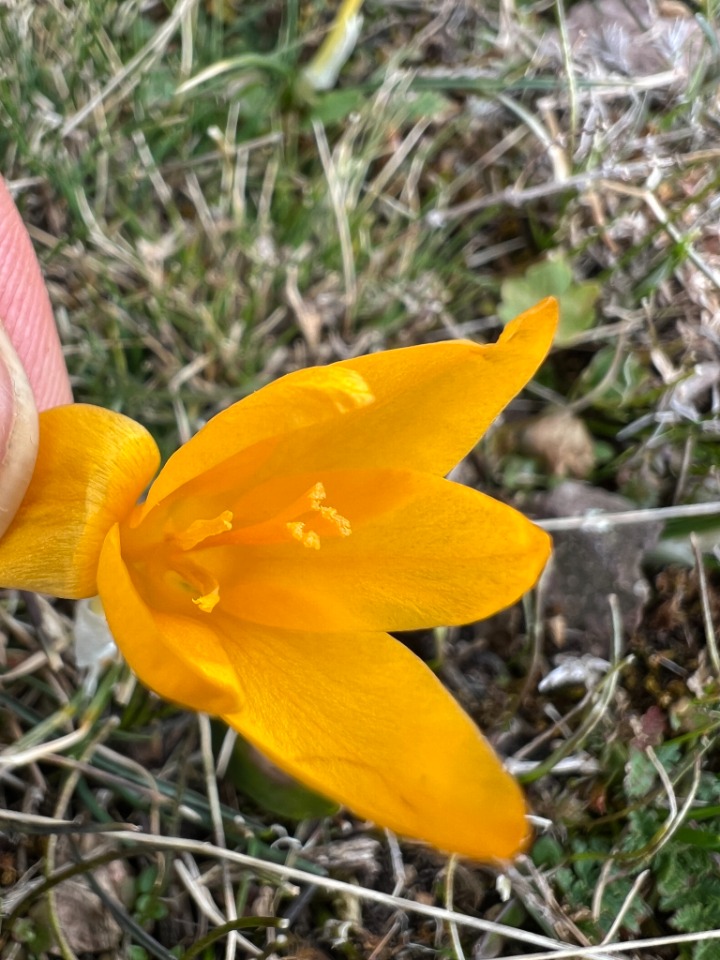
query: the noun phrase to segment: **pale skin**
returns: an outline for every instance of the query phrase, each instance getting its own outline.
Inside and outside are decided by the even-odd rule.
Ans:
[[[6,185],[0,176],[0,537],[11,522],[30,480],[37,452],[38,412],[51,407],[72,402],[71,388],[46,287],[28,234]]]

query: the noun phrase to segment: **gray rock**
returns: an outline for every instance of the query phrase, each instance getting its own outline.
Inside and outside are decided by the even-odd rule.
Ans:
[[[649,586],[642,572],[642,559],[647,552],[656,546],[662,527],[660,522],[615,526],[610,522],[589,524],[587,529],[558,532],[553,535],[554,544],[553,559],[545,579],[543,592],[546,614],[558,616],[563,620],[563,650],[572,649],[606,658],[611,647],[612,627],[608,595],[617,594],[625,630],[629,635],[636,628],[649,593]],[[539,515],[548,518],[616,513],[636,509],[636,505],[624,497],[574,481],[566,481],[536,502]]]

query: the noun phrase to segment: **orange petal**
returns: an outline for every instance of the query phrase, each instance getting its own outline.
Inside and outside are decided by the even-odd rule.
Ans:
[[[101,554],[98,573],[98,589],[108,623],[119,648],[134,671],[147,686],[169,700],[194,709],[216,714],[235,709],[242,703],[235,672],[209,620],[150,609],[140,595],[122,559],[119,530],[116,525],[107,536]]]
[[[117,413],[93,406],[73,404],[46,410],[40,414],[39,451],[32,479],[15,519],[0,542],[0,584],[6,587],[33,590],[75,599],[95,595],[97,564],[103,540],[114,523],[126,517],[157,469],[160,454],[149,433],[137,423]]]
[[[522,849],[527,839],[524,802],[517,784],[506,772],[481,734],[427,667],[397,641],[385,634],[321,635],[250,628],[227,639],[227,649],[241,686],[243,707],[224,718],[282,768],[312,788],[350,807],[358,814],[408,837],[424,840],[444,850],[485,861],[510,859]]]
[[[294,500],[295,492],[309,489],[317,475],[283,478],[257,488],[233,507],[233,545],[203,548],[193,555],[219,585],[220,608],[252,622],[294,630],[310,628],[317,632],[405,630],[479,620],[513,603],[535,583],[549,555],[551,543],[548,535],[511,508],[476,491],[432,475],[388,470],[327,472],[320,476],[330,510],[346,521],[347,531],[318,512],[309,511],[298,518],[304,533],[317,535],[316,549],[308,550],[285,530],[287,523],[266,521],[263,527],[267,542],[261,543],[250,526],[248,542],[244,544],[243,515],[250,517],[261,506]]]
[[[400,834],[429,842],[443,849],[486,861],[508,859],[520,851],[527,839],[524,801],[516,782],[506,773],[484,738],[428,668],[388,634],[327,635],[269,630],[226,617],[213,618],[216,632],[178,616],[159,614],[146,608],[118,557],[117,532],[110,533],[103,551],[99,581],[101,596],[113,634],[131,667],[149,687],[168,699],[207,713],[223,712],[226,720],[285,770],[313,788]]]
[[[285,376],[219,414],[171,458],[148,495],[148,508],[193,478],[253,445],[275,440],[277,448],[265,466],[269,477],[293,463],[296,470],[356,467],[407,467],[444,475],[477,443],[478,439],[503,408],[531,378],[549,350],[557,321],[557,303],[548,298],[507,325],[497,344],[484,346],[465,341],[451,341],[378,353],[322,367],[307,369]]]

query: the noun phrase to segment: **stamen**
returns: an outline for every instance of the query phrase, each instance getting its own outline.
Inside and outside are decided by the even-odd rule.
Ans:
[[[245,527],[236,527],[221,540],[223,545],[237,544],[250,545],[258,544],[265,545],[286,541],[288,533],[295,540],[309,548],[317,550],[321,545],[321,537],[348,537],[352,532],[350,522],[333,507],[325,506],[326,492],[322,482],[319,481],[269,519],[257,524]],[[327,528],[322,523],[316,524],[314,520],[326,522]],[[311,529],[319,525],[319,530]],[[307,519],[301,520],[304,515]]]
[[[352,532],[350,522],[339,513],[335,508],[321,505],[326,498],[326,492],[323,484],[319,482],[314,485],[308,493],[312,509],[320,513],[321,517],[334,525],[341,536],[349,536]]]
[[[311,530],[307,530],[304,522],[298,521],[285,523],[286,528],[294,539],[298,540],[303,546],[316,550],[320,548],[320,538],[316,532]]]
[[[321,504],[326,498],[326,492],[324,486],[321,482],[317,482],[305,495],[310,502],[311,508],[314,510],[321,510]]]
[[[191,562],[186,558],[177,557],[175,567],[165,570],[165,583],[175,591],[179,591],[195,605],[202,613],[211,613],[220,601],[220,585],[213,575],[208,572],[204,567]]]
[[[184,531],[173,534],[173,539],[180,548],[185,551],[191,550],[208,538],[230,531],[232,527],[233,513],[226,509],[216,517],[208,519],[200,519],[193,521]]]
[[[317,507],[323,519],[333,524],[337,529],[341,536],[345,537],[350,535],[352,531],[350,523],[346,518],[341,515],[332,507]]]
[[[210,592],[200,597],[192,599],[193,604],[197,606],[203,613],[211,613],[219,601],[220,600],[219,591],[219,586],[217,583]]]

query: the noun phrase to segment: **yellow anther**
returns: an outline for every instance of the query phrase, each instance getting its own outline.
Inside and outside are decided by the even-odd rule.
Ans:
[[[202,566],[194,563],[187,557],[176,557],[177,567],[166,569],[164,575],[164,579],[167,586],[174,591],[178,591],[182,594],[184,603],[189,599],[202,613],[211,613],[220,601],[220,585],[214,576]]]
[[[326,498],[326,492],[324,486],[321,482],[317,482],[306,494],[310,502],[311,507],[313,510],[317,510],[321,509],[321,504]]]
[[[320,538],[315,531],[307,529],[305,523],[301,521],[293,521],[285,524],[286,528],[294,539],[300,542],[305,547],[316,550],[320,548]]]
[[[324,506],[323,502],[326,498],[326,492],[322,483],[318,481],[308,493],[311,504],[313,510],[319,512],[322,518],[334,525],[341,536],[348,536],[352,533],[350,522],[344,517],[334,508],[328,506]]]
[[[287,534],[306,547],[316,550],[321,547],[321,537],[348,537],[352,532],[350,522],[333,507],[325,506],[326,492],[322,482],[317,482],[269,519],[258,524],[246,527],[237,527],[221,541],[224,546],[233,543],[249,545],[277,543],[280,535],[282,540],[286,540]]]
[[[233,513],[226,509],[216,517],[208,519],[200,519],[193,521],[183,532],[173,534],[173,539],[183,551],[191,550],[208,538],[230,531],[232,527]]]
[[[216,585],[210,592],[200,597],[192,599],[193,604],[197,606],[203,613],[211,613],[220,600],[219,591],[219,585]]]
[[[350,535],[352,531],[350,523],[346,518],[341,515],[332,507],[327,507],[321,506],[317,508],[321,515],[325,520],[334,524],[341,536],[345,537]]]

